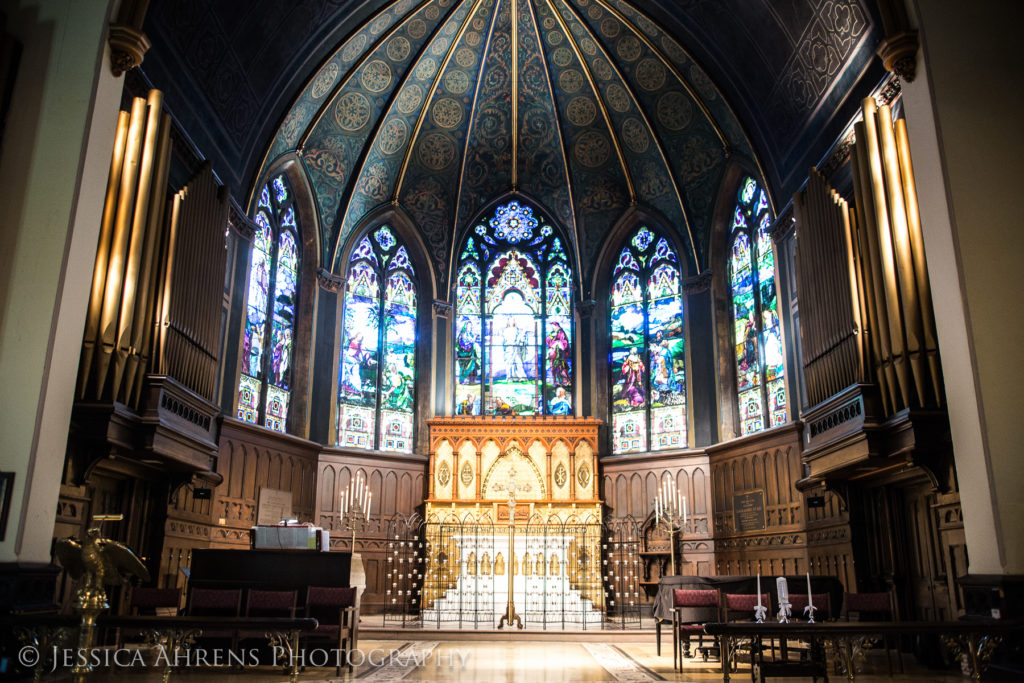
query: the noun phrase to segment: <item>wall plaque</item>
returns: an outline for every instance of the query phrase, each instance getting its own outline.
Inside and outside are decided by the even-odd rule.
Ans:
[[[737,532],[745,532],[760,531],[766,529],[764,495],[764,490],[756,490],[734,496],[734,527]]]
[[[261,487],[258,494],[257,513],[256,525],[274,525],[292,517],[292,492]]]

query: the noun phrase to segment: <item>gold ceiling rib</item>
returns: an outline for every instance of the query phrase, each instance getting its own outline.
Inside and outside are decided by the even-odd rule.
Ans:
[[[355,186],[365,166],[366,161],[375,143],[380,129],[387,119],[388,114],[393,107],[398,96],[415,70],[415,66],[419,59],[429,48],[440,32],[450,19],[458,5],[455,4],[444,19],[440,19],[432,33],[424,42],[417,54],[410,59],[409,65],[401,79],[391,91],[380,116],[376,117],[372,130],[361,150],[357,161],[358,173],[350,175],[344,191],[342,199],[339,203],[339,207],[344,207],[339,227],[343,228],[348,217],[352,197],[355,191]],[[329,268],[333,272],[334,263],[342,246],[342,233],[339,229]]]
[[[518,6],[519,0],[512,0],[511,19],[512,42],[510,48],[512,55],[512,145],[511,180],[513,191],[518,191],[518,107],[519,78],[518,57],[519,50],[518,35]]]
[[[703,270],[701,266],[682,194],[677,184],[675,170],[665,149],[660,136],[656,130],[651,124],[631,85],[623,75],[600,41],[595,39],[595,44],[629,95],[651,136],[666,167],[669,171],[669,177],[681,211],[689,240],[689,246],[699,273]],[[586,25],[575,10],[569,3],[562,0],[566,6],[578,19],[585,29]],[[617,141],[617,133],[613,130],[612,135]]]
[[[430,88],[425,96],[424,103],[419,113],[411,136],[406,148],[391,201],[397,202],[403,187],[406,174],[416,142],[432,100],[442,77],[449,64],[457,46],[461,42],[472,19],[479,10],[483,0],[476,0],[474,7],[469,11],[461,23],[460,28],[449,47],[441,63],[432,80]]]
[[[295,148],[301,154],[312,131],[316,129],[320,121],[343,88],[347,86],[352,77],[367,60],[398,31],[408,23],[428,5],[436,0],[422,0],[415,8],[408,12],[388,30],[384,32],[378,40],[364,51],[332,89],[329,95],[326,95],[311,125],[307,126]],[[380,11],[373,19],[374,20],[383,15]]]
[[[286,110],[286,116],[293,111],[295,107],[305,94],[308,87],[326,64],[330,62],[348,43],[351,39],[378,17],[391,10],[400,0],[393,0],[385,9],[369,17],[336,49],[331,54],[316,70],[311,78],[299,89]],[[260,181],[265,174],[269,160],[269,156],[274,142],[280,133],[283,121],[278,125],[275,135],[267,146],[263,158],[259,167],[260,171],[255,180]],[[252,186],[246,205],[247,211],[251,209],[253,200],[258,191],[266,183],[258,182]],[[301,150],[304,137],[296,147],[297,150]],[[337,93],[337,89],[331,92],[331,98]],[[330,98],[325,98],[325,104]]]
[[[531,19],[538,42],[538,51],[541,59],[544,64],[544,73],[546,82],[548,86],[555,117],[555,127],[562,153],[563,165],[566,176],[566,181],[570,205],[570,215],[572,223],[572,231],[575,249],[576,272],[582,274],[580,255],[580,244],[574,197],[573,192],[573,184],[568,165],[568,156],[569,152],[562,134],[562,127],[558,123],[558,117],[557,105],[551,80],[549,67],[533,4],[533,2],[528,2]]]
[[[638,39],[646,45],[670,71],[685,89],[701,110],[705,117],[712,126],[722,145],[727,157],[730,151],[730,146],[717,122],[700,97],[695,92],[692,87],[675,66],[657,46],[625,16],[618,10],[610,5],[606,0],[595,0],[617,18],[634,33]]]
[[[584,60],[579,45],[561,16],[556,10],[551,0],[546,0],[552,13],[572,47],[579,63],[593,91],[600,110],[608,128],[610,136],[626,180],[631,204],[637,204],[637,195],[631,173],[622,150],[620,142],[613,125],[602,93],[596,83],[588,63]]]
[[[470,119],[468,123],[461,165],[459,175],[458,190],[453,213],[453,225],[449,264],[449,271],[454,267],[454,251],[457,240],[462,193],[464,185],[463,181],[470,142],[474,127],[475,113],[481,85],[495,25],[500,12],[501,0],[496,0],[492,12],[491,22],[488,30],[484,48],[480,55],[480,63],[477,78],[477,82],[470,109]]]

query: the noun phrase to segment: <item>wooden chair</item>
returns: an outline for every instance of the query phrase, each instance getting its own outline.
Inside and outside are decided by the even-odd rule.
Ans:
[[[675,589],[674,593],[673,610],[673,650],[674,666],[678,671],[682,671],[683,657],[690,657],[690,639],[695,633],[698,637],[698,647],[707,659],[707,652],[703,647],[703,624],[718,619],[720,597],[717,589]]]
[[[896,607],[895,594],[891,591],[885,592],[857,593],[844,593],[843,610],[843,615],[847,621],[899,621]],[[898,637],[885,636],[882,640],[886,650],[887,663],[890,678],[893,674],[892,659],[892,650],[895,649],[900,673],[904,672]]]
[[[307,590],[305,609],[305,616],[317,619],[318,625],[316,630],[305,636],[306,641],[313,640],[328,640],[337,647],[338,655],[337,675],[341,677],[343,665],[352,670],[352,665],[349,653],[357,647],[359,614],[355,604],[356,588],[310,586]]]

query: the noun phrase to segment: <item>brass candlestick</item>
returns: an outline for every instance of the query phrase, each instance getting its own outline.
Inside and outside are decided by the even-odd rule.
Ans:
[[[515,572],[513,568],[515,561],[514,547],[515,533],[515,514],[516,502],[515,497],[516,487],[514,462],[510,469],[508,489],[509,497],[508,503],[509,515],[509,568],[507,573],[508,577],[508,596],[505,614],[500,619],[498,625],[499,630],[506,625],[511,626],[515,622],[519,630],[523,629],[523,623],[521,617],[515,612],[514,597],[514,578]]]

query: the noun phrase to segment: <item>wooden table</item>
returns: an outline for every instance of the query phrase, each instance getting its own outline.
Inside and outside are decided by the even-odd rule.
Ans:
[[[733,640],[747,638],[758,641],[762,639],[799,640],[821,644],[834,652],[849,681],[854,681],[856,676],[854,660],[863,644],[868,638],[891,635],[938,634],[946,647],[957,657],[967,653],[972,679],[978,682],[994,651],[1006,636],[1024,636],[1024,622],[1012,621],[963,620],[950,622],[834,622],[814,623],[800,622],[782,623],[772,622],[759,624],[750,622],[709,623],[704,626],[705,633],[721,638],[721,656],[723,680],[729,681],[731,672]],[[757,649],[756,645],[752,650],[752,660]]]

